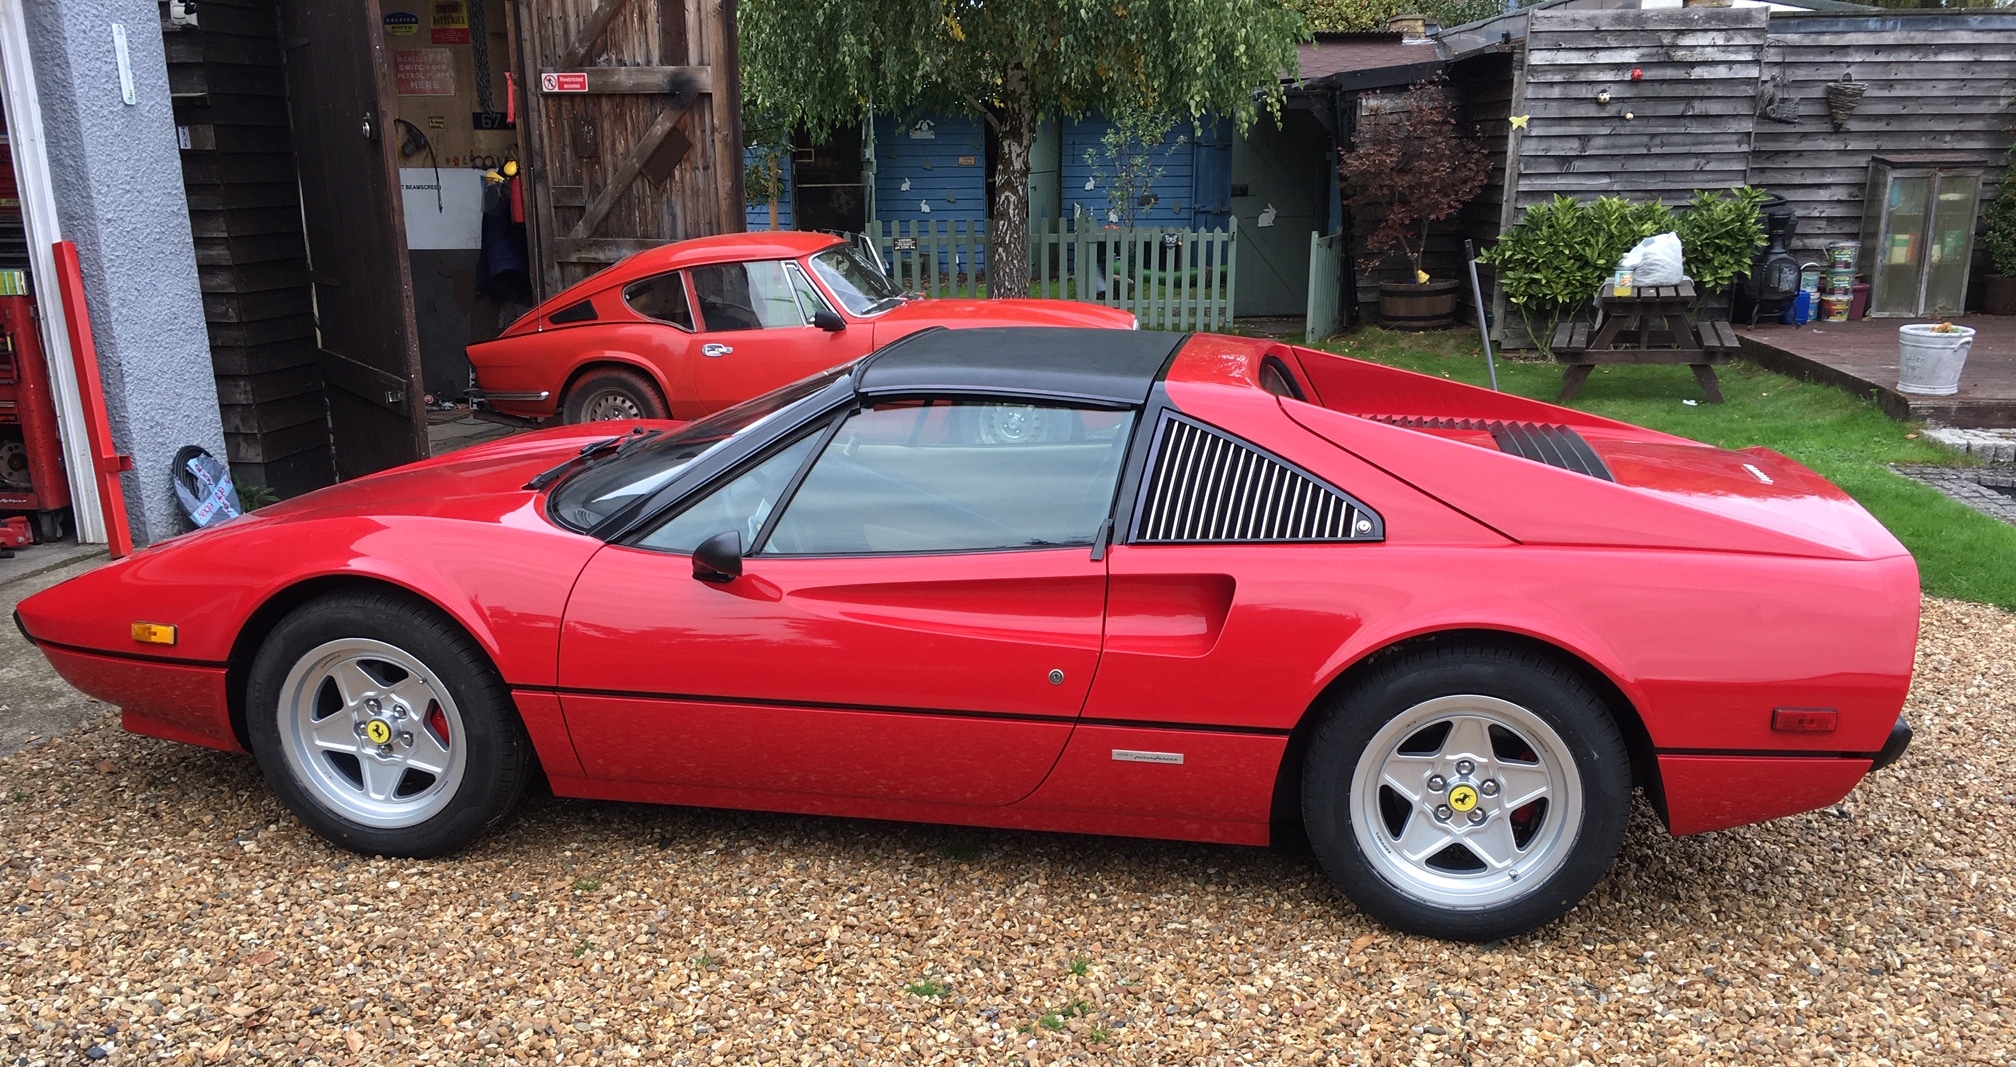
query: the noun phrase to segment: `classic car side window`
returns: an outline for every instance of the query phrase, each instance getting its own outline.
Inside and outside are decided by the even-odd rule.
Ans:
[[[781,261],[754,261],[696,267],[690,272],[703,330],[719,332],[805,326],[808,317],[800,311],[797,297]]]
[[[763,525],[821,435],[814,433],[804,437],[713,490],[637,542],[641,547],[689,554],[705,539],[726,531],[740,531],[743,545],[753,545]]]
[[[633,282],[623,290],[625,302],[636,312],[648,318],[673,325],[691,333],[695,327],[683,280],[680,272],[670,272]]]
[[[795,263],[786,264],[787,275],[797,296],[801,310],[803,322],[808,324],[812,322],[815,313],[820,310],[833,311],[832,307]]]
[[[1090,544],[1108,515],[1134,418],[1132,411],[942,400],[891,403],[857,412],[836,430],[757,552],[772,555],[847,555],[988,550]]]

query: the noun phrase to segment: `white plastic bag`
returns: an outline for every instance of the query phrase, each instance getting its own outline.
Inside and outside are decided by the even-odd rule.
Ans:
[[[1684,252],[1677,233],[1665,232],[1644,239],[1622,257],[1617,266],[1618,271],[1628,273],[1636,286],[1674,285],[1688,279],[1684,271]]]

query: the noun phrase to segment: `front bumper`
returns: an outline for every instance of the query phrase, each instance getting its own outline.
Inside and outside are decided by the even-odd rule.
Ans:
[[[1886,742],[1873,759],[1870,770],[1874,772],[1895,763],[1901,757],[1912,740],[1913,731],[1906,721],[1900,716],[1892,729]]]

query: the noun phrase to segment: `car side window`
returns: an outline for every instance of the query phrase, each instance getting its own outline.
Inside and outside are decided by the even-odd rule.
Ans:
[[[786,267],[786,272],[798,299],[802,314],[802,322],[812,324],[815,313],[820,310],[833,311],[832,307],[811,282],[796,263],[788,263]]]
[[[709,332],[722,332],[804,326],[808,317],[800,311],[796,293],[781,261],[753,261],[712,265],[692,269],[690,273],[703,329]]]
[[[751,546],[794,476],[821,436],[816,432],[802,438],[711,491],[637,542],[642,547],[670,552],[691,553],[704,540],[727,531],[741,532],[743,546]]]
[[[988,550],[1090,544],[1108,515],[1134,419],[1132,411],[942,400],[879,405],[851,415],[821,452],[758,552],[769,555],[854,555]]]
[[[624,300],[632,310],[648,318],[673,325],[691,333],[695,327],[682,276],[679,272],[670,272],[630,283],[623,291]]]

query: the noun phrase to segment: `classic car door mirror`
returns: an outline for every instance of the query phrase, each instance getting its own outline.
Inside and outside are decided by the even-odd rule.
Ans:
[[[847,324],[842,317],[830,309],[821,308],[814,311],[811,323],[823,331],[836,332],[846,329]]]
[[[693,552],[693,576],[698,580],[715,583],[728,583],[739,577],[743,572],[741,535],[739,531],[726,531],[710,537],[698,545]]]

